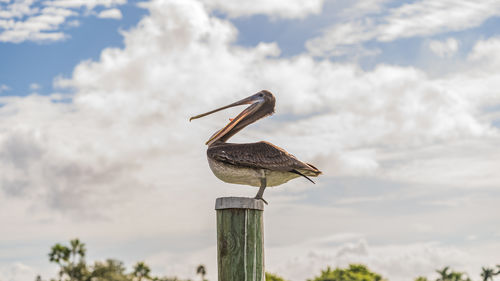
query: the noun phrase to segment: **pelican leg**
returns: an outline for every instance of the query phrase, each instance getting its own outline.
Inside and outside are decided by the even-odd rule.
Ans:
[[[266,205],[268,204],[266,200],[262,197],[266,187],[266,178],[261,178],[261,184],[260,188],[258,192],[254,198],[262,200]]]

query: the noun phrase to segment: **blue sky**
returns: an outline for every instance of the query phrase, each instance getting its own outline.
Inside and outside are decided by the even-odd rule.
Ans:
[[[119,20],[106,18],[99,18],[94,15],[85,15],[89,10],[82,7],[76,10],[82,15],[69,18],[79,22],[78,27],[68,26],[61,27],[68,37],[64,40],[52,42],[40,42],[24,41],[20,43],[4,42],[0,43],[0,59],[3,63],[0,69],[1,84],[7,85],[10,89],[2,94],[25,96],[33,92],[29,85],[34,83],[41,86],[36,92],[40,94],[48,94],[54,92],[53,79],[58,76],[70,77],[75,65],[82,60],[98,60],[101,51],[107,47],[123,48],[123,38],[119,31],[131,29],[147,12],[144,8],[138,7],[134,1],[119,6],[124,18]],[[337,8],[349,6],[345,1],[326,1],[320,14],[302,19],[293,19],[273,18],[262,14],[233,18],[218,10],[211,12],[216,16],[230,20],[238,30],[238,35],[234,44],[252,48],[261,42],[275,42],[280,46],[281,52],[280,57],[292,57],[306,51],[305,42],[310,39],[319,36],[324,29],[339,20],[336,16]],[[367,41],[365,45],[382,50],[377,56],[358,59],[360,64],[364,69],[371,69],[380,63],[427,68],[431,67],[422,54],[422,49],[427,40],[443,40],[450,36],[462,38],[461,47],[455,58],[463,58],[470,50],[477,40],[494,36],[500,20],[497,16],[488,19],[479,27],[453,32],[449,32],[423,37],[415,37],[388,42]],[[352,57],[343,56],[330,58],[334,61],[350,61]],[[93,12],[97,13],[105,9],[97,6]],[[387,7],[398,6],[390,2],[383,5]],[[34,7],[42,7],[41,3],[34,3]],[[8,4],[0,3],[5,8]]]
[[[90,261],[114,257],[121,259],[130,267],[135,261],[146,261],[156,273],[195,279],[194,269],[200,262],[207,265],[210,280],[215,280],[215,238],[213,202],[219,196],[254,196],[256,189],[222,183],[211,172],[206,162],[204,141],[242,109],[236,108],[188,123],[188,117],[233,102],[265,88],[277,97],[276,114],[244,129],[230,140],[236,142],[270,141],[325,172],[313,185],[300,178],[266,192],[266,267],[292,281],[310,278],[328,265],[341,267],[353,262],[364,263],[392,281],[411,280],[420,274],[434,278],[435,269],[449,265],[478,279],[481,266],[493,266],[499,259],[499,201],[500,81],[500,5],[494,2],[425,0],[401,1],[272,0],[255,3],[211,0],[93,1],[54,0],[48,1],[0,0],[0,196],[0,225],[4,225],[0,247],[0,281],[32,280],[37,273],[49,278],[56,275],[56,268],[45,259],[51,245],[77,237],[87,243]]]
[[[25,96],[33,92],[29,85],[36,83],[42,87],[36,93],[43,94],[53,93],[53,79],[60,75],[67,77],[71,75],[74,67],[82,60],[98,60],[101,50],[107,47],[123,47],[123,40],[119,30],[126,30],[134,26],[147,11],[132,3],[119,6],[123,16],[122,20],[99,18],[95,16],[87,16],[75,17],[79,22],[79,26],[75,27],[67,26],[62,28],[69,38],[60,41],[52,42],[39,42],[25,41],[20,43],[4,42],[0,43],[0,59],[3,63],[0,69],[1,84],[8,85],[10,90],[2,94]],[[79,12],[84,13],[86,8],[79,8]],[[4,7],[8,4],[2,3],[0,7]],[[40,6],[39,2],[34,6]],[[103,9],[99,8],[96,12]]]

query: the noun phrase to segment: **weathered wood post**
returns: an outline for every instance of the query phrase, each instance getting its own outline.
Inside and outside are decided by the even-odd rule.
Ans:
[[[265,281],[264,260],[263,214],[264,206],[262,200],[257,200],[252,198],[238,197],[224,197],[216,199],[217,227],[217,247],[218,281]]]

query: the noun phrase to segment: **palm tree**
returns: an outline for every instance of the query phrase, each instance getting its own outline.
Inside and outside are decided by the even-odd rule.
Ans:
[[[71,250],[67,247],[57,243],[51,248],[51,252],[47,255],[49,255],[49,261],[52,262],[56,263],[60,266],[59,275],[59,280],[62,280],[62,278],[64,274],[64,268],[66,266],[62,263],[69,263],[70,256]]]
[[[499,273],[495,273],[494,268],[482,267],[482,271],[481,276],[483,281],[489,281],[487,280],[493,281],[493,276]]]
[[[203,281],[204,279],[205,281],[206,270],[204,265],[199,265],[197,268],[196,273],[201,275]]]
[[[50,262],[54,262],[59,264],[63,262],[67,262],[69,260],[70,254],[70,249],[58,243],[51,248],[51,252],[49,254],[48,253]]]
[[[451,279],[451,273],[448,273],[449,268],[450,269],[448,265],[441,270],[436,270],[436,272],[441,276],[435,281],[447,281]]]
[[[465,273],[452,271],[449,275],[449,280],[454,281],[471,281],[471,280]]]
[[[82,280],[87,273],[86,265],[84,260],[86,252],[85,244],[80,242],[79,238],[74,238],[76,239],[70,240],[70,250],[71,258],[67,268],[67,273],[72,281],[75,280]]]
[[[150,274],[149,276],[151,270],[150,269],[144,262],[138,262],[134,267],[134,271],[132,274],[133,276],[137,278],[138,281],[141,281],[143,278],[152,280],[151,279]]]
[[[80,242],[78,238],[77,238],[70,241],[71,250],[71,254],[73,263],[76,263],[76,259],[77,255],[80,256],[80,261],[84,259],[86,251],[85,246],[85,244]]]

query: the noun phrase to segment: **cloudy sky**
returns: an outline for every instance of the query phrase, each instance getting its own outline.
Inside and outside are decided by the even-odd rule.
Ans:
[[[449,265],[478,279],[481,266],[492,266],[500,262],[500,61],[500,1],[422,0],[405,1],[375,0],[274,0],[270,1],[170,0],[137,1],[117,0],[0,0],[0,281],[32,281],[37,273],[46,278],[55,276],[57,268],[48,263],[47,254],[52,245],[78,237],[87,244],[89,261],[117,257],[130,266],[137,261],[146,261],[156,273],[195,279],[195,265],[206,263],[210,280],[216,280],[215,198],[223,196],[254,196],[257,188],[225,184],[213,176],[206,162],[204,141],[243,108],[236,108],[189,123],[188,117],[238,100],[265,88],[277,97],[276,113],[239,133],[232,142],[271,141],[324,171],[315,186],[301,178],[266,192],[265,222],[266,269],[294,281],[312,277],[328,265],[341,267],[353,262],[364,263],[392,281],[411,280],[420,274],[435,278],[434,269]]]

